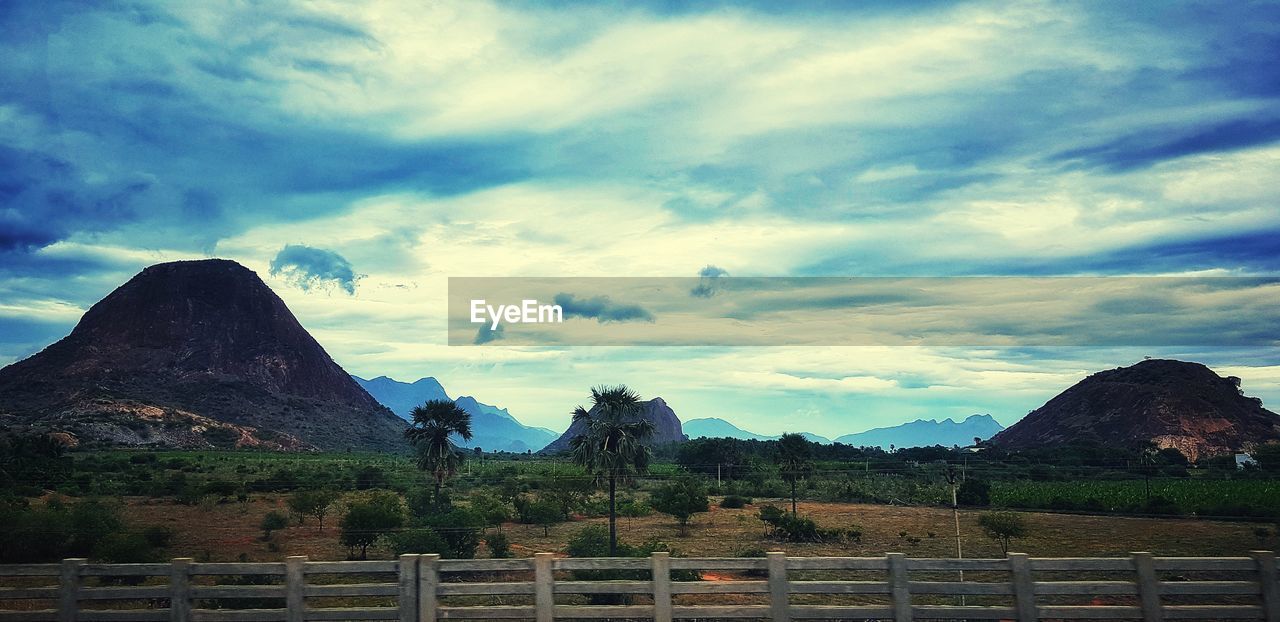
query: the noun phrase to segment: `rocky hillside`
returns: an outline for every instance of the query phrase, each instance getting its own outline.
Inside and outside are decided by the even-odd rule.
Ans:
[[[405,423],[377,402],[348,375],[303,328],[278,296],[253,272],[232,261],[212,259],[159,264],[147,268],[88,310],[71,334],[37,354],[0,370],[0,420],[6,428],[30,427],[70,433],[81,443],[113,445],[214,446],[255,446],[291,449],[402,448]]]
[[[654,433],[650,444],[656,445],[687,440],[682,430],[681,423],[674,412],[661,397],[657,397],[642,403],[639,418],[650,421],[654,427]],[[558,438],[545,447],[540,453],[551,454],[569,450],[571,439],[585,433],[585,423],[579,422],[573,422],[567,430]]]
[[[1223,378],[1202,364],[1172,360],[1152,359],[1127,367],[1095,373],[1065,391],[991,439],[992,443],[1006,448],[1015,449],[1087,440],[1135,447],[1149,441],[1162,448],[1176,448],[1193,460],[1202,456],[1240,450],[1246,446],[1280,439],[1280,416],[1262,407],[1261,399],[1244,396],[1238,377]]]
[[[949,419],[920,419],[895,426],[876,428],[862,432],[838,437],[836,442],[859,447],[868,446],[877,446],[887,450],[890,446],[904,448],[940,445],[946,447],[972,445],[975,438],[987,439],[1004,429],[997,421],[988,414],[974,414],[959,422]]]

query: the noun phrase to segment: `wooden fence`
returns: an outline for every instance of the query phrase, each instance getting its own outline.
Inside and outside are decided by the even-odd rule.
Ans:
[[[1280,586],[1275,553],[1263,551],[1247,557],[1179,558],[1136,553],[1127,558],[1034,558],[1012,552],[1006,559],[916,559],[895,552],[876,558],[788,557],[775,551],[764,558],[672,558],[664,552],[646,558],[561,558],[545,552],[530,559],[442,560],[436,555],[401,555],[397,560],[320,562],[292,556],[280,563],[199,563],[187,558],[152,564],[99,564],[71,558],[58,564],[0,565],[0,621],[35,620],[77,621],[132,620],[212,621],[395,620],[404,621],[526,619],[542,622],[565,619],[740,620],[994,619],[998,620],[1115,619],[1159,620],[1170,619],[1252,619],[1280,622]],[[697,580],[694,570],[713,580]],[[961,570],[968,581],[954,580]]]

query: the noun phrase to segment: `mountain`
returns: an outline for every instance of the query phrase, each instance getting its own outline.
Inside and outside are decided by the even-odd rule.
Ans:
[[[683,431],[690,439],[699,438],[731,438],[743,440],[772,440],[778,438],[777,436],[766,436],[743,430],[725,420],[718,418],[699,418],[683,423]]]
[[[638,418],[650,421],[654,427],[654,432],[650,444],[657,445],[688,440],[683,432],[680,420],[662,398],[657,397],[641,403],[641,408]],[[551,443],[542,449],[540,453],[550,454],[565,451],[569,449],[571,439],[584,433],[586,426],[584,422],[574,421],[565,432]],[[592,407],[591,413],[596,412],[596,408]]]
[[[557,438],[557,434],[551,430],[523,425],[506,410],[482,403],[469,396],[463,396],[454,400],[458,407],[472,415],[473,438],[469,441],[455,440],[462,447],[477,447],[491,451],[509,451],[519,453],[540,449]],[[422,378],[412,383],[405,383],[383,376],[368,380],[353,376],[355,380],[380,402],[402,418],[409,419],[412,408],[431,400],[451,400],[442,385],[433,377]]]
[[[69,433],[80,443],[111,445],[152,445],[185,447],[240,446],[297,449],[403,449],[404,422],[380,404],[336,364],[257,274],[232,261],[212,259],[151,265],[90,308],[69,335],[35,355],[0,370],[0,421],[7,430],[22,426]]]
[[[432,400],[450,400],[441,384],[434,377],[424,377],[412,383],[399,382],[386,376],[379,376],[371,380],[366,380],[357,376],[353,376],[356,382],[380,403],[402,418],[408,420],[410,411],[416,406]]]
[[[992,444],[1011,449],[1061,444],[1079,440],[1132,447],[1151,442],[1162,448],[1176,448],[1194,461],[1201,456],[1237,451],[1253,444],[1280,440],[1280,416],[1263,408],[1260,399],[1245,396],[1236,377],[1223,378],[1202,364],[1172,360],[1151,359],[1131,366],[1095,373],[1082,380],[991,439]]]
[[[986,439],[1005,429],[988,414],[974,414],[960,422],[956,422],[949,418],[941,421],[920,419],[895,426],[870,429],[863,432],[841,436],[834,441],[858,447],[876,446],[887,449],[891,445],[898,447],[914,447],[940,445],[947,447],[972,445],[975,437]]]

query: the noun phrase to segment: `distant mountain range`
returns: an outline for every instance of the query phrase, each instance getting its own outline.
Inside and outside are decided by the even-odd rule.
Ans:
[[[898,447],[971,445],[975,437],[986,439],[1004,429],[991,415],[973,415],[958,423],[950,419],[939,420],[919,420],[895,426],[874,429],[838,437],[835,442],[858,446],[879,446],[887,449],[891,445]],[[684,423],[684,430],[690,438],[718,438],[725,437],[746,440],[774,440],[780,437],[757,434],[744,430],[722,419],[716,418],[700,418]],[[800,432],[802,436],[813,442],[829,444],[834,441],[812,433]]]
[[[640,403],[640,408],[635,417],[629,420],[639,419],[649,421],[653,426],[653,433],[648,442],[653,445],[682,442],[688,439],[682,428],[682,424],[674,412],[660,396]],[[572,439],[587,432],[587,424],[575,418],[565,432],[542,450],[543,454],[556,454],[570,449]],[[593,406],[589,413],[595,416],[598,407]]]
[[[556,439],[558,434],[548,429],[523,425],[505,409],[482,403],[470,396],[461,396],[454,400],[458,407],[472,415],[473,438],[469,441],[455,440],[462,447],[479,447],[486,451],[507,451],[521,453],[528,451],[538,451]],[[407,420],[411,418],[410,413],[414,407],[431,400],[452,400],[439,382],[433,377],[422,378],[412,383],[402,382],[383,376],[368,380],[353,375],[356,382],[377,400],[397,415]]]

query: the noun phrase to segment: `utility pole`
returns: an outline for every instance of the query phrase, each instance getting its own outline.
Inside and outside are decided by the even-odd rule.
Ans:
[[[957,480],[954,466],[948,465],[947,472],[947,479],[951,492],[953,514],[955,529],[955,534],[957,555],[957,559],[963,559],[961,533],[958,512],[957,489]],[[964,580],[963,569],[959,569],[959,580],[962,584]],[[962,593],[960,596],[960,605],[965,606],[965,597]]]
[[[717,467],[717,489],[721,489],[721,466],[718,462]]]

